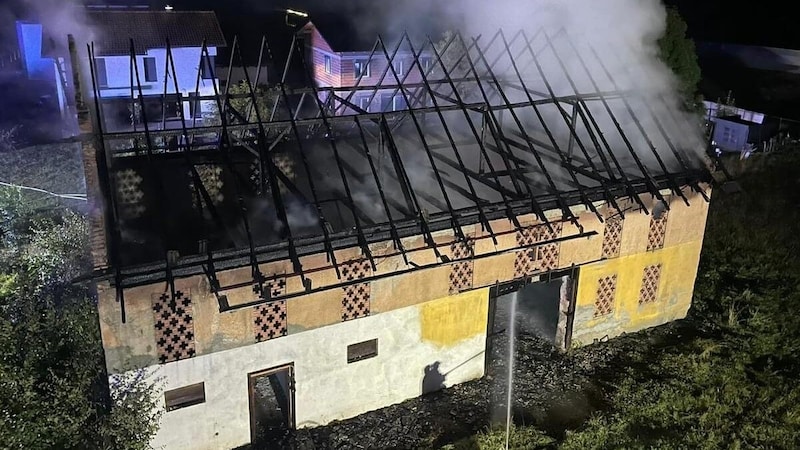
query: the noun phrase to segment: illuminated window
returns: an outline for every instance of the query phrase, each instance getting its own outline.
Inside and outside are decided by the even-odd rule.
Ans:
[[[327,74],[332,74],[332,60],[330,56],[328,55],[324,55],[324,69]]]
[[[403,76],[404,74],[404,65],[402,60],[395,60],[393,63],[394,69],[398,76]]]
[[[361,60],[354,61],[355,73],[356,78],[362,77],[369,78],[370,76],[370,66],[369,62]]]

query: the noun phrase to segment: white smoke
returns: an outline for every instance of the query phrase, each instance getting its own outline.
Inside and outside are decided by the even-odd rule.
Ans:
[[[435,43],[438,38],[436,31],[453,30],[462,34],[468,47],[474,37],[489,61],[500,58],[498,65],[485,64],[474,50],[470,54],[479,72],[486,74],[488,65],[500,80],[516,81],[517,77],[500,38],[489,44],[499,29],[503,30],[517,65],[530,89],[548,94],[545,77],[556,96],[573,95],[576,88],[579,93],[593,93],[599,91],[622,91],[627,93],[627,104],[617,99],[608,100],[613,115],[608,114],[600,101],[589,102],[589,109],[624,167],[633,168],[635,164],[613,120],[619,122],[628,140],[645,166],[657,174],[663,171],[652,150],[653,146],[668,170],[676,171],[682,168],[662,134],[662,128],[687,162],[697,166],[703,152],[702,132],[697,116],[685,112],[675,75],[658,57],[657,39],[664,34],[667,11],[661,0],[612,0],[601,2],[586,0],[561,1],[557,0],[445,0],[437,2],[410,0],[370,7],[363,4],[349,12],[364,38],[381,33],[389,44],[407,31],[416,41],[420,36],[431,35]],[[561,142],[568,139],[569,131],[556,108],[542,107],[541,111]],[[522,92],[505,89],[512,102],[527,100]],[[520,29],[525,32],[533,50],[527,51],[525,38],[512,39]],[[591,146],[591,139],[580,126],[578,132],[585,146]],[[525,116],[526,125],[539,126],[539,120],[530,113]],[[532,52],[542,66],[541,73],[533,62]],[[646,138],[639,130],[640,126],[646,130]]]

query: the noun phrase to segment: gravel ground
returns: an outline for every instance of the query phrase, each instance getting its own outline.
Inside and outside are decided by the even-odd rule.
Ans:
[[[522,334],[517,339],[514,390],[514,419],[517,424],[535,424],[557,439],[568,429],[578,426],[595,410],[603,408],[603,389],[638,357],[645,360],[647,354],[689,339],[697,334],[695,326],[685,320],[642,332],[599,343],[564,354],[559,352],[548,342],[534,335]],[[493,349],[490,370],[484,378],[462,384],[418,398],[321,427],[290,432],[279,441],[262,448],[313,449],[404,449],[437,448],[474,434],[491,424],[505,421],[506,365],[507,340],[501,335]]]

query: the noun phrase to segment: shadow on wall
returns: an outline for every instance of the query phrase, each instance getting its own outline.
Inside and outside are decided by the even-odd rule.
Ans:
[[[422,383],[422,395],[438,391],[444,388],[446,384],[444,384],[446,376],[440,371],[440,362],[438,361],[426,366],[424,370],[424,375]]]

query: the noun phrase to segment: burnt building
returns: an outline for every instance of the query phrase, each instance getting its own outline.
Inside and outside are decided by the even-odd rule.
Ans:
[[[169,448],[230,448],[256,441],[287,428],[317,426],[396,403],[432,390],[484,376],[497,316],[514,296],[540,333],[562,349],[683,318],[690,307],[710,195],[701,139],[689,140],[701,127],[667,106],[664,97],[643,99],[629,89],[621,89],[603,61],[562,34],[499,33],[474,40],[453,33],[441,42],[377,42],[370,56],[385,61],[401,53],[409,70],[418,70],[420,78],[404,82],[387,63],[368,85],[317,87],[299,35],[287,53],[307,68],[308,88],[290,87],[276,79],[267,90],[252,86],[233,95],[224,88],[196,99],[217,103],[218,121],[201,126],[116,132],[102,128],[97,81],[85,72],[78,102],[92,206],[93,251],[103,345],[112,388],[131,375],[157,380],[156,395],[163,399],[160,429],[152,444]],[[351,98],[391,90],[407,108],[360,108]],[[238,46],[261,48],[263,65],[282,66],[265,41],[229,43],[235,65]],[[349,107],[345,114],[333,113],[320,100],[330,97]]]

